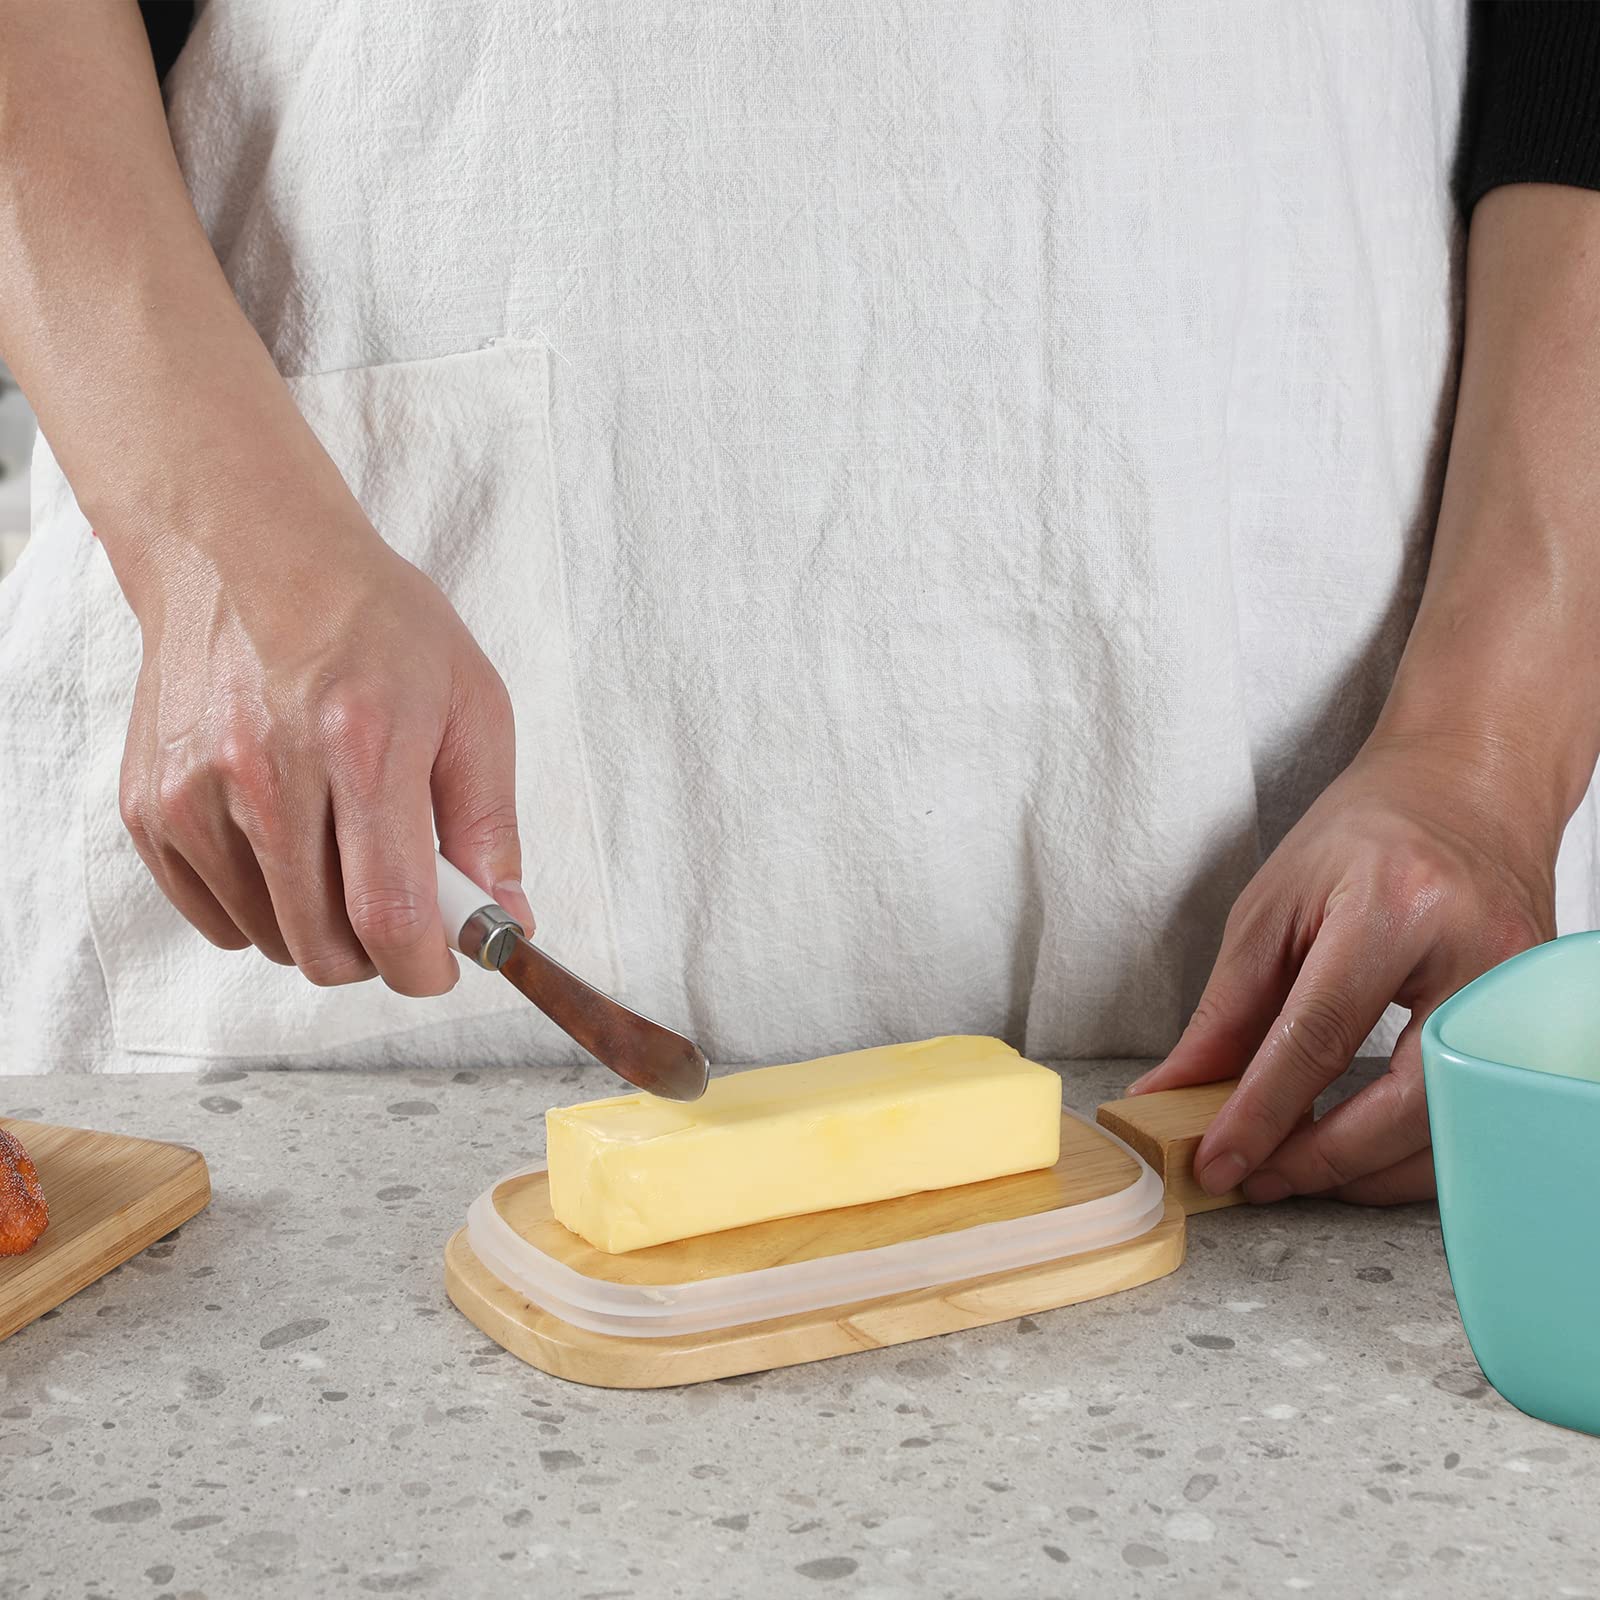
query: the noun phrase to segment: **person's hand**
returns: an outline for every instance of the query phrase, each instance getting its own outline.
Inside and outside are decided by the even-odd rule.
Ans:
[[[1242,1182],[1248,1199],[1264,1203],[1292,1194],[1328,1193],[1358,1203],[1397,1203],[1432,1196],[1434,1184],[1420,1049],[1421,1029],[1431,1011],[1464,984],[1512,954],[1554,936],[1553,877],[1559,834],[1529,818],[1548,809],[1535,803],[1514,752],[1466,740],[1375,737],[1298,823],[1240,896],[1227,922],[1219,957],[1193,1017],[1171,1055],[1131,1091],[1149,1092],[1244,1075],[1196,1152],[1195,1169],[1203,1188],[1219,1194]],[[1411,1011],[1385,1074],[1315,1122],[1301,1125],[1317,1096],[1341,1075],[1391,1000]]]
[[[276,487],[271,506],[228,505],[231,557],[216,558],[217,539],[151,538],[161,555],[120,576],[142,624],[143,656],[122,766],[120,811],[141,857],[173,904],[213,943],[232,950],[251,945],[322,986],[359,981],[376,973],[400,993],[422,996],[448,991],[459,974],[438,915],[434,846],[435,818],[443,853],[533,929],[520,884],[512,708],[500,678],[436,585],[381,541],[327,461],[307,446],[307,471]]]
[[[123,760],[119,808],[142,858],[174,905],[212,942],[230,949],[251,944],[323,985],[381,975],[394,990],[420,995],[447,991],[459,975],[438,916],[434,823],[445,855],[532,929],[520,879],[511,709],[505,687],[437,587],[382,542],[300,412],[270,353],[240,307],[187,193],[136,7],[85,0],[75,8],[19,7],[0,53],[0,99],[9,107],[7,162],[28,181],[0,187],[0,342],[142,628],[143,657]]]

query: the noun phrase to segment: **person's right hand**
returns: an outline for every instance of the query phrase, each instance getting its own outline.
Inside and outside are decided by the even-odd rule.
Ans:
[[[445,855],[528,926],[514,806],[512,714],[505,688],[441,592],[381,541],[299,411],[268,350],[245,316],[194,209],[174,152],[138,9],[121,0],[13,8],[0,55],[0,103],[7,107],[7,168],[26,180],[0,185],[0,344],[142,627],[144,653],[122,769],[121,811],[142,857],[171,901],[213,942],[232,949],[252,944],[324,985],[381,974],[393,989],[421,996],[449,989],[457,976],[437,910],[433,821]]]
[[[520,886],[521,858],[515,809],[513,716],[507,689],[435,584],[384,544],[323,457],[306,492],[252,511],[230,506],[231,556],[218,557],[216,539],[162,538],[163,556],[124,585],[142,626],[143,655],[122,767],[120,812],[142,858],[172,903],[214,944],[233,950],[251,945],[322,986],[380,976],[392,989],[416,997],[448,991],[458,974],[437,909],[434,820],[443,853],[533,930],[532,916]]]

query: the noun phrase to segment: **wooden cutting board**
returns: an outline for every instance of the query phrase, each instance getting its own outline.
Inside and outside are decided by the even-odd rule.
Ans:
[[[209,1173],[201,1153],[183,1146],[120,1135],[2,1118],[0,1125],[20,1139],[36,1166],[49,1211],[49,1225],[35,1246],[23,1256],[0,1256],[0,1341],[17,1331],[197,1214],[211,1199]]]
[[[452,1302],[480,1329],[517,1357],[555,1376],[591,1386],[640,1389],[693,1383],[878,1348],[1072,1305],[1151,1282],[1182,1265],[1188,1212],[1241,1200],[1237,1193],[1214,1200],[1192,1183],[1192,1153],[1237,1080],[1102,1105],[1098,1119],[1137,1150],[1167,1186],[1164,1215],[1153,1229],[1130,1241],[986,1277],[707,1332],[660,1338],[610,1336],[574,1326],[501,1283],[474,1254],[464,1227],[450,1239],[445,1252],[445,1284]],[[1030,1213],[1051,1204],[1081,1202],[1122,1189],[1138,1171],[1133,1160],[1086,1125],[1068,1117],[1063,1123],[1063,1156],[1056,1169],[743,1228],[618,1255],[597,1252],[554,1222],[542,1173],[503,1181],[495,1190],[495,1208],[518,1233],[574,1271],[613,1283],[682,1282],[864,1248],[908,1235],[902,1212],[956,1207],[969,1224]],[[947,1220],[913,1223],[912,1234],[945,1230]]]

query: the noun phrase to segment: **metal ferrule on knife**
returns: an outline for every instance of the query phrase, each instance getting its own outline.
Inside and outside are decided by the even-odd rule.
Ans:
[[[691,1040],[627,1008],[584,982],[529,941],[519,923],[441,854],[436,860],[441,915],[449,943],[478,966],[500,973],[549,1018],[620,1078],[650,1093],[683,1102],[698,1099],[709,1081],[706,1055]]]

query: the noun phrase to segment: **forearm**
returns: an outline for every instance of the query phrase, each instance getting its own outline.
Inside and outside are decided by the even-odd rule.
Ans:
[[[1475,209],[1469,247],[1464,360],[1444,494],[1424,597],[1375,740],[1428,738],[1496,779],[1510,774],[1536,820],[1558,839],[1600,757],[1600,194],[1556,186],[1518,185],[1494,190]]]
[[[132,0],[21,0],[7,8],[7,43],[0,60],[0,348],[30,400],[86,515],[96,526],[131,599],[190,557],[211,558],[208,543],[227,537],[228,509],[243,484],[271,495],[273,477],[288,482],[331,472],[262,345],[237,304],[191,206],[171,145],[138,11]]]

